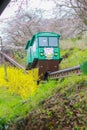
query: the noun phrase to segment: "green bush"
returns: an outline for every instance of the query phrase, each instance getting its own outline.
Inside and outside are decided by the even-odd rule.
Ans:
[[[87,61],[83,62],[80,66],[80,68],[83,73],[83,74],[87,75]]]

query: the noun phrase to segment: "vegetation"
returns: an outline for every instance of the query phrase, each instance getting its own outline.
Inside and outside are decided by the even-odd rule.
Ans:
[[[12,44],[13,48],[14,50],[14,46],[13,45],[20,46],[25,46],[26,42],[29,39],[31,39],[32,35],[38,32],[48,31],[53,32],[59,33],[60,34],[62,38],[69,38],[76,37],[79,35],[81,36],[83,32],[86,32],[87,30],[87,12],[86,7],[87,9],[87,4],[86,0],[82,1],[76,0],[62,0],[61,2],[57,0],[49,0],[42,1],[40,0],[40,4],[39,1],[36,6],[38,7],[36,9],[34,5],[33,7],[34,2],[33,4],[31,0],[26,0],[26,2],[18,3],[18,0],[12,0],[16,2],[15,3],[11,1],[10,6],[11,7],[13,7],[15,4],[18,5],[18,10],[16,10],[16,15],[5,20],[3,18],[0,20],[1,30],[3,41],[4,44],[5,42],[5,47]],[[45,3],[47,7],[48,4],[53,5],[52,9],[49,5],[50,8],[44,8],[45,6],[44,7]],[[3,24],[4,23],[8,26],[3,26]],[[32,10],[31,7],[31,6],[33,6]],[[3,37],[3,33],[5,34]],[[39,6],[40,5],[42,6]]]
[[[84,75],[87,75],[87,61],[84,61],[83,64],[80,65],[80,68]]]
[[[60,47],[64,50],[68,49],[77,48],[81,50],[86,50],[87,48],[87,37],[84,33],[84,35],[75,37],[75,38],[64,39],[60,41]]]
[[[72,67],[76,66],[81,64],[87,60],[87,47],[86,43],[87,37],[84,38],[79,40],[77,39],[79,38],[76,38],[65,40],[60,41],[61,55],[62,58],[63,56],[63,59],[60,65],[60,69]]]
[[[24,66],[26,66],[26,53],[24,49],[23,50],[19,49],[21,50],[17,50],[13,52],[12,53],[14,60],[15,60],[19,63],[20,60],[20,64]]]
[[[57,81],[49,81],[45,83],[41,83],[38,87],[36,81],[37,76],[35,78],[31,75],[37,75],[32,72],[31,71],[30,75],[19,70],[12,68],[7,68],[7,78],[4,74],[3,68],[0,68],[0,130],[58,130],[78,130],[82,129],[83,130],[87,130],[87,116],[86,118],[87,112],[87,75],[75,76],[69,77],[64,79],[60,79]],[[24,8],[30,6],[30,1],[26,0],[26,6],[24,6],[24,2],[20,2],[21,11],[18,7],[18,14],[16,10],[15,18],[9,19],[10,20],[0,19],[0,24],[4,23],[8,26],[2,26],[3,30],[1,29],[2,36],[4,45],[12,45],[13,47],[22,45],[25,46],[27,40],[31,38],[31,36],[37,32],[44,31],[49,31],[56,32],[61,34],[61,38],[69,38],[73,37],[72,39],[62,40],[61,43],[61,55],[63,59],[60,65],[60,69],[71,67],[78,65],[87,60],[87,37],[82,38],[82,33],[87,31],[87,4],[86,0],[83,1],[79,0],[63,0],[60,2],[57,0],[53,0],[55,4],[54,8],[52,10],[52,14],[50,10],[46,10],[38,5],[40,8],[32,10],[32,12],[30,10],[26,11]],[[22,51],[17,52],[14,57],[19,61],[19,57],[25,61],[25,59],[21,55]],[[84,64],[84,69],[82,68],[85,73],[86,64]],[[47,13],[48,17],[44,17]],[[13,2],[11,5],[13,8]],[[77,37],[78,33],[80,35]],[[22,6],[23,6],[23,10],[22,11]],[[22,60],[19,62],[22,63]],[[2,38],[1,41],[2,44]]]
[[[87,83],[87,76],[85,75],[78,76],[74,76],[63,79],[61,79],[57,81],[52,80],[44,83],[39,83],[41,84],[37,86],[36,82],[35,80],[39,77],[35,76],[37,73],[37,70],[35,75],[34,73],[33,75],[32,70],[29,76],[28,74],[23,72],[23,71],[8,67],[7,72],[7,77],[5,82],[4,75],[4,70],[2,66],[0,69],[1,76],[0,74],[0,125],[0,129],[3,130],[19,130],[20,127],[20,130],[30,130],[28,129],[36,130],[40,130],[38,129],[45,130],[43,129],[50,130],[59,130],[63,129],[66,130],[75,129],[77,130],[82,129],[86,129],[87,127],[86,121],[87,119],[86,115],[87,113]],[[62,50],[61,54],[64,58],[60,65],[60,69],[73,66],[77,65],[81,63],[84,61],[83,57],[86,57],[87,51],[86,49],[82,50],[71,46],[71,48],[69,49],[62,48]],[[78,64],[77,64],[77,60],[75,58],[77,54],[78,60]],[[31,74],[32,75],[36,77],[37,78],[32,78]],[[73,60],[69,60],[73,58]],[[26,91],[23,93],[21,92]],[[31,90],[33,89],[34,91]]]
[[[34,70],[27,72],[29,71],[24,72],[23,70],[20,70],[16,68],[11,67],[7,67],[7,76],[4,76],[4,67],[1,67],[0,70],[0,75],[1,73],[0,78],[0,86],[5,86],[11,94],[15,94],[14,93],[19,95],[22,96],[20,97],[24,99],[28,98],[28,96],[32,95],[37,88],[38,72],[38,70],[36,69],[32,69]]]
[[[20,120],[20,116],[21,118],[25,115],[33,110],[33,117],[36,112],[38,117],[38,111],[47,115],[51,117],[51,114],[53,117],[52,111],[48,111],[49,108],[46,103],[47,102],[49,101],[49,105],[53,104],[51,103],[56,103],[56,99],[57,100],[61,109],[61,110],[58,111],[60,112],[55,115],[60,114],[60,118],[62,118],[61,112],[64,108],[63,104],[66,108],[66,112],[64,116],[63,114],[63,118],[67,116],[68,116],[67,122],[69,127],[71,126],[71,121],[68,120],[72,119],[72,121],[75,115],[73,114],[77,113],[77,119],[75,120],[79,120],[80,124],[75,122],[76,124],[73,125],[73,127],[77,127],[75,126],[82,127],[86,127],[86,123],[87,101],[87,96],[86,98],[87,90],[87,76],[72,76],[74,77],[70,77],[63,80],[61,79],[57,81],[50,81],[44,84],[41,84],[34,94],[26,100],[22,100],[19,95],[13,94],[11,95],[8,91],[8,89],[3,87],[0,88],[0,110],[1,108],[0,115],[0,125],[2,126],[7,125],[9,126],[11,122],[12,122],[15,118],[17,122],[21,122]],[[57,93],[58,97],[57,96],[55,100],[54,98],[54,93]],[[46,108],[44,110],[42,105],[43,105],[44,103]],[[52,98],[51,101],[52,99],[54,100],[50,102],[50,98]],[[55,108],[52,110],[56,112],[56,109]],[[52,107],[57,104],[55,104],[50,107]],[[66,102],[67,103],[67,102],[69,103],[65,105]],[[63,127],[62,125],[64,124],[61,124],[61,127]],[[38,119],[39,121],[41,120],[39,119]],[[59,101],[58,99],[59,97]],[[70,106],[71,104],[71,108]],[[62,121],[60,122],[62,123]],[[23,127],[22,125],[21,127]],[[21,128],[19,129],[21,130]],[[33,122],[33,119],[32,120]]]

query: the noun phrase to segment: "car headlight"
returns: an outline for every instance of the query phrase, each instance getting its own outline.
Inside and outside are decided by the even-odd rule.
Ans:
[[[45,54],[42,52],[40,52],[40,55],[43,56]]]
[[[56,53],[54,53],[55,56],[59,56],[58,55],[57,51]]]

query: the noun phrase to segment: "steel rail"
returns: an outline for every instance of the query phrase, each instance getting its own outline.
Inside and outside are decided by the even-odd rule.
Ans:
[[[76,66],[69,68],[57,71],[53,72],[51,72],[48,74],[48,78],[53,79],[57,79],[66,77],[71,76],[73,75],[71,74],[80,75],[82,73],[80,69],[80,65]],[[17,67],[22,69],[25,70],[25,68],[21,65],[15,61],[10,57],[6,54],[1,51],[0,50],[0,54],[12,64]]]
[[[48,78],[53,79],[57,79],[66,77],[71,76],[73,75],[71,74],[80,75],[81,74],[80,67],[80,65],[79,65],[77,66],[76,66],[69,68],[57,71],[49,73],[48,76]]]

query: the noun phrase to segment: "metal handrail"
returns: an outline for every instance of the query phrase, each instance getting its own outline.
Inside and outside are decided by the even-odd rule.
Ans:
[[[6,54],[1,51],[0,50],[0,54],[4,56],[7,60],[15,66],[24,70],[25,70],[25,68],[14,60]]]
[[[74,66],[74,67],[61,70],[49,73],[49,75],[58,74],[62,73],[63,71],[63,73],[66,72],[72,71],[75,70],[80,69],[80,65],[76,66]]]

